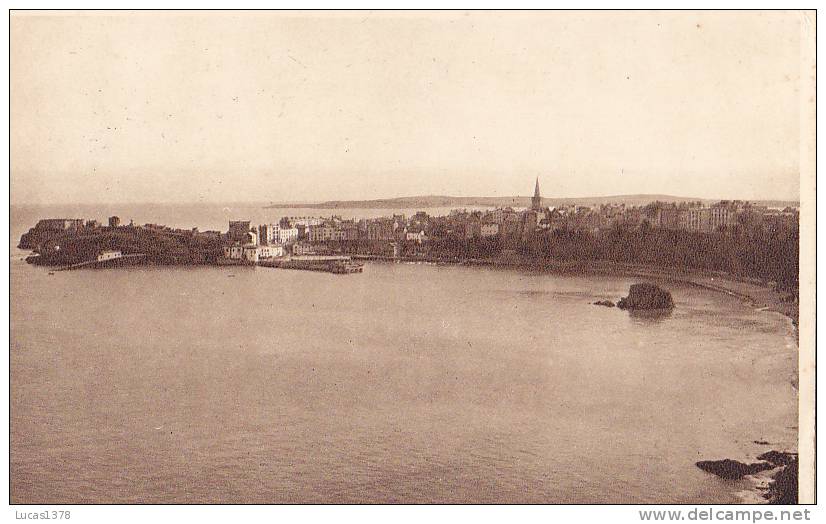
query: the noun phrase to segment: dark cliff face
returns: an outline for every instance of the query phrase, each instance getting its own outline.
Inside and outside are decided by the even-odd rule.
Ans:
[[[41,244],[52,238],[59,236],[66,233],[60,231],[32,228],[27,232],[22,235],[18,244],[18,249],[37,250]]]
[[[798,504],[798,477],[799,475],[797,458],[795,457],[789,464],[785,466],[772,476],[772,480],[769,484],[765,497],[771,504]]]
[[[674,307],[673,298],[669,292],[654,284],[648,283],[639,283],[631,286],[627,297],[621,299],[617,305],[620,309],[637,310],[669,310]]]

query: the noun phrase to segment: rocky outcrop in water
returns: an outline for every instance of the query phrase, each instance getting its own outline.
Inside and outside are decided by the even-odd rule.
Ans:
[[[757,459],[769,462],[778,466],[790,465],[797,462],[797,454],[788,452],[781,452],[772,450],[757,456]]]
[[[748,464],[729,459],[696,462],[697,467],[707,472],[712,473],[724,479],[735,480],[764,471],[778,469],[772,476],[766,492],[763,496],[772,504],[798,504],[798,455],[794,453],[771,450],[756,457],[760,462]]]
[[[673,300],[671,294],[667,291],[654,284],[648,283],[639,283],[631,285],[628,296],[619,300],[617,305],[620,309],[635,310],[668,310],[674,307]]]
[[[615,303],[609,300],[601,300],[593,303],[593,305],[596,305],[608,307],[615,307]]]
[[[701,461],[696,463],[697,467],[707,472],[712,473],[722,478],[733,480],[740,479],[747,475],[752,475],[767,470],[775,468],[770,462],[761,462],[748,464],[729,459],[721,459],[723,460]]]

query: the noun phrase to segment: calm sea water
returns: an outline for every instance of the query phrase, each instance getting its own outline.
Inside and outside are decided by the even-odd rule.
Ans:
[[[791,381],[796,372],[796,346],[787,320],[775,314],[756,311],[729,297],[670,283],[677,307],[669,317],[652,319],[589,304],[595,300],[623,296],[633,278],[560,276],[527,271],[403,264],[368,264],[363,274],[341,275],[260,268],[136,268],[55,272],[25,264],[19,250],[11,249],[11,499],[19,502],[736,502],[751,484],[722,480],[697,470],[694,461],[726,457],[748,459],[769,448],[795,448],[798,402]],[[150,216],[151,209],[134,212],[136,221],[225,229],[223,209],[176,212],[170,207],[164,216]],[[12,209],[13,242],[45,211]],[[107,212],[77,215],[103,219]]]

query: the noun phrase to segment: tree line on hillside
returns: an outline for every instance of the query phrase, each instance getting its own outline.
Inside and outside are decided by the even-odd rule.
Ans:
[[[779,289],[794,290],[798,287],[799,253],[799,234],[798,229],[770,231],[759,229],[730,235],[725,232],[707,233],[647,228],[627,229],[618,227],[596,235],[586,231],[565,229],[539,232],[519,241],[509,241],[493,237],[468,239],[459,237],[434,238],[429,242],[428,255],[435,257],[487,258],[500,256],[504,250],[512,250],[533,262],[552,261],[574,262],[591,261],[606,261],[686,269],[722,271],[734,275],[763,279],[777,282]]]

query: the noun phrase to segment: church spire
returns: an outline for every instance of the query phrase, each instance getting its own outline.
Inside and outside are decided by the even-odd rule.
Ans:
[[[541,209],[541,198],[538,178],[537,176],[536,181],[534,195],[531,200],[531,207],[533,210],[537,210]]]

